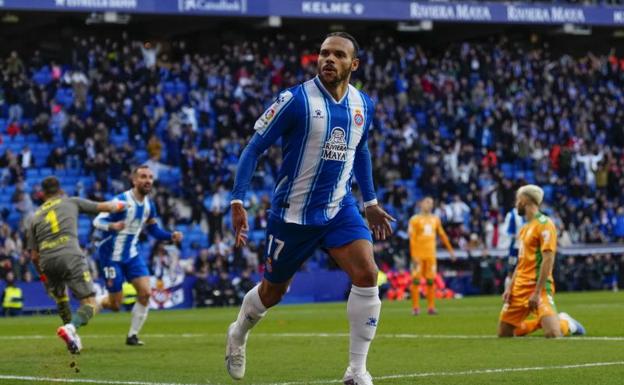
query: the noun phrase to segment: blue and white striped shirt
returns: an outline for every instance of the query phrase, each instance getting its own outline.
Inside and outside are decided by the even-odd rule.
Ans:
[[[126,203],[127,210],[116,213],[101,213],[93,220],[93,226],[105,232],[102,240],[99,245],[98,250],[100,258],[115,261],[125,261],[138,255],[138,251],[137,247],[138,237],[145,223],[150,220],[158,217],[156,208],[152,200],[146,196],[142,202],[138,202],[131,189],[116,196],[113,201],[121,201]],[[125,225],[124,229],[120,231],[108,231],[108,225],[120,221],[124,221]]]
[[[341,100],[336,102],[317,77],[281,93],[275,102],[263,113],[254,126],[255,134],[243,153],[239,162],[233,194],[233,200],[243,200],[259,156],[271,145],[281,139],[283,162],[277,181],[272,202],[271,215],[289,223],[312,225],[324,224],[336,216],[342,207],[356,204],[351,192],[351,181],[354,173],[366,204],[376,203],[376,198],[372,178],[372,167],[367,142],[368,134],[374,115],[374,104],[368,96],[351,85]]]

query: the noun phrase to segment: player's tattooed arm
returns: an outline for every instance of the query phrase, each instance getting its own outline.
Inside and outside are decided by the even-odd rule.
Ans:
[[[245,245],[247,241],[248,223],[247,213],[243,205],[242,201],[235,201],[237,200],[231,202],[231,210],[232,224],[234,228],[235,232],[235,246],[240,247]]]

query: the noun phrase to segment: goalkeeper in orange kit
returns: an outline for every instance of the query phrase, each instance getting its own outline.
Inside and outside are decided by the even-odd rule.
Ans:
[[[425,277],[427,286],[426,294],[428,309],[430,315],[438,314],[435,308],[435,291],[434,282],[437,272],[436,252],[437,234],[441,238],[442,242],[449,252],[453,261],[455,258],[455,253],[443,228],[439,217],[432,213],[434,201],[431,197],[424,197],[420,203],[420,214],[414,215],[409,222],[410,254],[412,259],[413,267],[411,291],[413,314],[416,315],[420,314],[419,293],[419,286],[421,278]]]

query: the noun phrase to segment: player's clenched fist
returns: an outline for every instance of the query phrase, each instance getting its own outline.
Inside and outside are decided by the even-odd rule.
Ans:
[[[182,241],[183,237],[183,233],[182,233],[178,231],[174,231],[172,234],[171,240],[175,243],[178,243]]]

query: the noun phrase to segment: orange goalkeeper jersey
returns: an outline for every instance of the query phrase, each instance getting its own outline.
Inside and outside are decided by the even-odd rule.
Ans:
[[[557,235],[556,228],[551,219],[542,213],[538,213],[533,219],[522,227],[518,236],[519,246],[519,256],[515,281],[514,285],[518,286],[535,285],[539,277],[539,273],[542,261],[542,253],[549,251],[556,252],[557,244]],[[548,282],[553,283],[552,270],[549,274]]]
[[[439,235],[445,247],[450,251],[453,249],[443,228],[440,219],[435,215],[423,215],[419,214],[413,216],[409,222],[410,252],[412,259],[436,259],[436,235]]]

